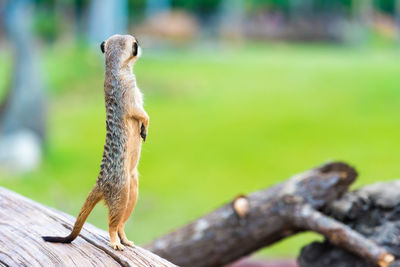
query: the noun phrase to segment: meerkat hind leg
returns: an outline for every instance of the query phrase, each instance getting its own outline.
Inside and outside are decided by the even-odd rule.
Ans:
[[[118,227],[123,219],[125,210],[126,210],[128,198],[128,189],[126,186],[121,192],[120,198],[110,201],[107,205],[109,209],[109,226],[110,244],[113,249],[118,250],[124,250],[125,247],[122,245],[117,233],[118,233]]]
[[[128,240],[125,233],[124,229],[125,225],[131,214],[135,206],[137,200],[138,194],[138,175],[137,170],[134,170],[130,180],[129,198],[127,207],[126,207],[124,215],[118,229],[118,234],[123,245],[124,244],[130,246],[134,246],[134,242]]]

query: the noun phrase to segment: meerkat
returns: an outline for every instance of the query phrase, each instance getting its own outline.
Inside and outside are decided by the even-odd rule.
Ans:
[[[124,250],[124,245],[133,246],[133,242],[128,240],[124,231],[124,226],[135,206],[138,195],[138,172],[137,167],[141,150],[141,142],[146,140],[149,123],[149,117],[143,107],[142,95],[136,83],[136,79],[133,73],[133,65],[141,54],[141,50],[135,37],[128,35],[114,35],[101,44],[101,50],[105,56],[105,77],[104,88],[106,112],[106,138],[100,172],[95,185],[83,205],[71,233],[65,237],[43,237],[44,241],[63,243],[70,243],[78,236],[90,212],[100,200],[104,200],[109,212],[108,217],[110,241],[111,247],[116,250]]]

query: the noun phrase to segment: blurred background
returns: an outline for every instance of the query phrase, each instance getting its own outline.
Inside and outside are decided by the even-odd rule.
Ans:
[[[95,183],[99,170],[105,137],[105,115],[103,89],[104,65],[99,46],[101,42],[114,33],[130,33],[138,38],[143,50],[142,58],[134,65],[138,83],[145,96],[145,107],[151,118],[148,139],[144,145],[140,165],[140,197],[134,213],[127,225],[127,232],[130,239],[142,245],[163,234],[181,226],[231,200],[234,196],[251,192],[276,184],[292,175],[330,160],[344,160],[357,167],[360,173],[356,186],[395,178],[400,175],[399,153],[400,149],[400,0],[90,0],[2,0],[0,4],[0,185],[18,192],[28,197],[76,216],[87,194]],[[254,256],[264,258],[280,258],[295,257],[302,245],[319,237],[309,234],[302,234],[284,241]],[[99,204],[87,221],[107,230],[106,209]]]

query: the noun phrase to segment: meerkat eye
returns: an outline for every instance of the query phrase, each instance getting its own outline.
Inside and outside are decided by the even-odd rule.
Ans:
[[[138,55],[138,43],[136,42],[134,42],[133,47],[133,55],[134,57]]]
[[[100,46],[102,52],[104,55],[105,49],[105,41],[103,41]]]

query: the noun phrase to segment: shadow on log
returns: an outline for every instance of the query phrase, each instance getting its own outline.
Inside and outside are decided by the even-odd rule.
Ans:
[[[245,196],[240,196],[213,212],[187,225],[156,240],[146,248],[180,266],[221,266],[234,261],[259,249],[270,245],[286,237],[300,232],[309,230],[322,234],[332,243],[363,258],[367,261],[385,267],[394,261],[394,257],[382,247],[378,246],[373,242],[344,224],[320,212],[334,201],[340,198],[354,181],[357,175],[356,171],[345,163],[337,162],[326,164],[320,167],[295,176],[288,180],[273,187]]]
[[[41,237],[44,234],[65,235],[71,228],[76,219],[71,216],[61,212],[44,206],[10,191],[0,187],[0,266],[83,266],[87,267],[94,266],[151,266],[156,267],[160,266],[171,267],[176,266],[148,251],[139,247],[127,248],[122,252],[113,250],[109,245],[108,233],[86,223],[79,236],[72,244],[57,244],[44,242]]]

